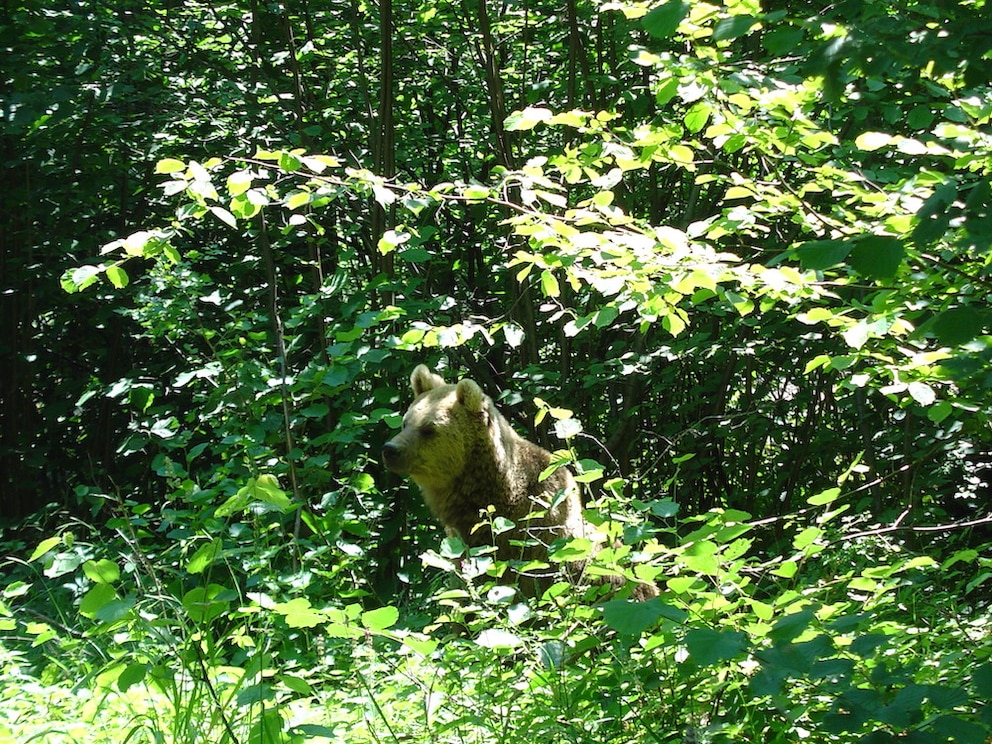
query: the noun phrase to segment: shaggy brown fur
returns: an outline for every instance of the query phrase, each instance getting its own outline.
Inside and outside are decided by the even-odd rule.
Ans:
[[[456,384],[448,384],[422,364],[410,376],[415,399],[404,416],[402,431],[383,447],[383,460],[389,471],[410,476],[421,488],[426,504],[450,534],[460,537],[469,547],[496,545],[498,560],[547,560],[547,547],[558,538],[586,538],[596,541],[595,529],[583,518],[579,488],[569,470],[560,468],[542,482],[539,477],[552,461],[550,453],[518,435],[474,381],[465,378]],[[554,580],[551,571],[520,577],[521,590],[530,595],[538,594]],[[515,527],[494,537],[488,523],[494,517],[504,517],[514,523]],[[656,595],[654,587],[639,585],[633,594],[641,599]],[[569,574],[581,573],[582,563],[570,565]]]

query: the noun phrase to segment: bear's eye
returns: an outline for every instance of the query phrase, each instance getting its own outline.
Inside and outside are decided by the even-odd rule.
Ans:
[[[436,427],[432,424],[426,424],[419,427],[418,432],[421,436],[425,438],[429,438],[435,435],[436,431]]]

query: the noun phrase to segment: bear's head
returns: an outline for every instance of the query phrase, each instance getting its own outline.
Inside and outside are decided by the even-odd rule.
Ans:
[[[420,364],[413,372],[410,379],[415,398],[403,418],[402,431],[384,445],[382,454],[384,465],[392,472],[409,476],[425,490],[444,491],[473,464],[472,459],[491,449],[496,443],[492,425],[497,414],[491,401],[474,381],[465,378],[456,384],[445,384],[442,378]]]

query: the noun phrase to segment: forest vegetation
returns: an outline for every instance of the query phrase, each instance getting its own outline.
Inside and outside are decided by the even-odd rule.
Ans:
[[[988,744],[992,733],[992,22],[986,0],[648,2],[644,0],[338,0],[170,2],[23,0],[0,13],[0,102],[0,742],[502,742],[886,742]],[[409,402],[409,374],[417,363],[478,381],[520,433],[546,448],[584,484],[587,516],[615,541],[587,569],[656,582],[661,595],[643,603],[562,582],[530,601],[495,580],[505,566],[443,534],[412,485],[384,470],[378,456]],[[552,564],[589,556],[577,541],[556,544]]]

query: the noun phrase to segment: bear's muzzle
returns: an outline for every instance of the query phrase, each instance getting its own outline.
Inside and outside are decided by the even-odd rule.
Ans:
[[[388,470],[395,473],[403,474],[407,471],[404,465],[403,448],[392,440],[383,446],[382,453],[382,459],[385,466]]]

